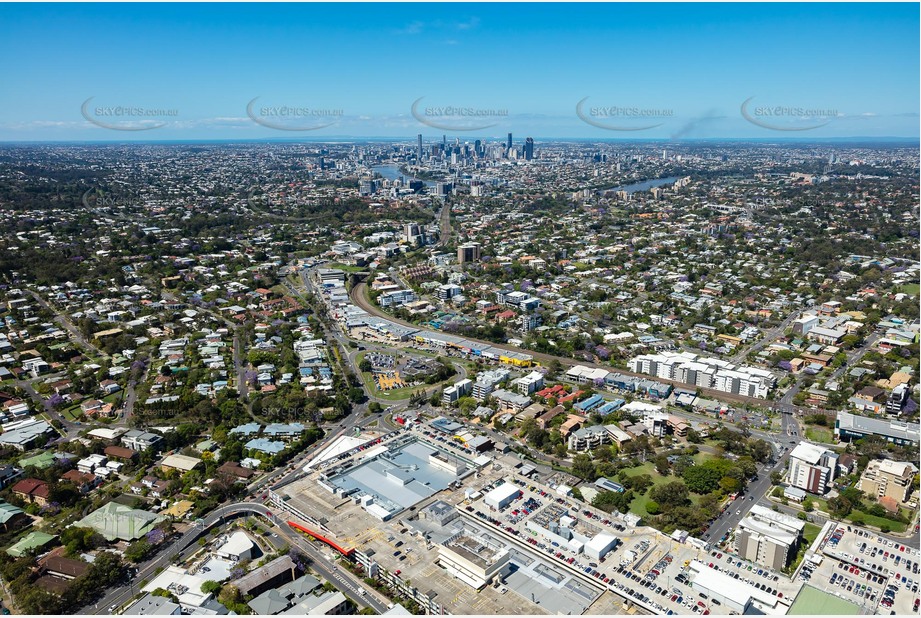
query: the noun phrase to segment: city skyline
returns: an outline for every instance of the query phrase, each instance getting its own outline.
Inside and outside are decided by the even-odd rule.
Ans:
[[[716,5],[535,5],[524,13],[509,5],[284,5],[282,22],[278,6],[140,5],[60,6],[27,5],[2,7],[3,51],[19,60],[8,71],[8,82],[19,85],[0,94],[0,141],[109,141],[411,139],[420,132],[427,141],[445,134],[463,139],[500,138],[508,132],[538,140],[571,139],[617,140],[915,138],[918,134],[918,14],[915,7],[897,4],[799,5]],[[145,108],[136,115],[115,111],[120,107]]]

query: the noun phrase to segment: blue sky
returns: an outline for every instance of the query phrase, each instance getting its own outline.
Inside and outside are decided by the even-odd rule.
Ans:
[[[463,139],[496,136],[631,138],[738,138],[919,137],[919,8],[917,4],[847,4],[300,4],[53,4],[0,4],[0,57],[5,58],[0,101],[0,140],[112,140],[365,137],[458,136]],[[124,116],[112,111],[119,106],[173,111],[174,115]],[[437,109],[451,105],[493,115],[464,117]],[[282,106],[299,109],[299,117],[277,115]],[[116,129],[158,127],[137,132]]]

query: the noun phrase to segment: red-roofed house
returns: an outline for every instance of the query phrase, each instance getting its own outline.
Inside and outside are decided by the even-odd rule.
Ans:
[[[46,482],[38,479],[30,478],[23,479],[16,483],[12,488],[12,493],[27,503],[33,502],[42,506],[46,505],[49,500],[49,487]]]

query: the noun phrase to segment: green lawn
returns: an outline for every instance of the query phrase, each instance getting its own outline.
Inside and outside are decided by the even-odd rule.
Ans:
[[[826,428],[818,426],[807,426],[805,433],[805,437],[815,442],[830,444],[835,444],[834,435],[832,431]]]
[[[809,523],[805,523],[803,534],[803,541],[799,546],[797,554],[791,563],[789,570],[790,573],[794,572],[797,567],[803,559],[807,550],[818,536],[821,531],[821,527],[817,525]]]
[[[911,284],[905,285],[899,287],[898,291],[901,292],[912,295],[919,295],[919,292],[921,292],[921,285],[915,283]]]
[[[807,495],[806,499],[810,500],[813,504],[815,510],[819,510],[828,513],[827,501],[823,499]]]
[[[879,528],[883,525],[888,525],[893,532],[904,532],[907,528],[907,524],[891,520],[886,518],[870,515],[855,509],[845,519],[853,523],[854,518],[861,519],[867,525]],[[809,497],[816,510],[820,510],[824,512],[828,512],[827,501],[820,498]],[[911,513],[903,508],[903,513],[911,521]]]
[[[855,518],[860,519],[867,525],[872,526],[876,528],[880,528],[884,525],[888,525],[891,531],[896,532],[903,532],[907,529],[907,524],[881,517],[870,515],[854,509],[847,518],[852,522]]]
[[[330,263],[327,268],[339,269],[344,271],[348,273],[355,272],[363,272],[369,270],[367,267],[361,267],[339,263]]]
[[[650,515],[646,510],[646,503],[650,500],[649,493],[656,487],[681,478],[673,475],[665,476],[660,475],[656,470],[653,462],[648,461],[640,466],[624,470],[627,475],[631,477],[643,474],[649,474],[653,480],[653,484],[644,495],[635,497],[630,504],[629,510],[640,517],[648,518]],[[700,498],[697,494],[690,493],[690,499],[695,506]],[[695,462],[700,463],[706,455],[702,452],[694,456]],[[617,482],[616,478],[612,481]]]
[[[60,411],[61,416],[68,420],[75,421],[83,413],[78,405]]]
[[[807,547],[811,545],[818,536],[821,531],[821,527],[815,524],[810,523],[806,523],[804,528],[803,535]]]

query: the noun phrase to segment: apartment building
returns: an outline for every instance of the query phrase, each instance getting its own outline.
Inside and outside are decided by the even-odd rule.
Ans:
[[[740,520],[735,541],[737,554],[750,561],[777,571],[785,567],[796,554],[804,530],[805,522],[793,517],[775,512],[768,508],[756,504],[744,519]]]
[[[457,250],[457,260],[459,264],[462,264],[479,261],[481,254],[481,247],[479,243],[465,243],[467,244],[460,245]]]
[[[444,389],[442,397],[442,403],[446,405],[450,405],[456,402],[459,398],[470,395],[473,390],[473,382],[469,379],[464,379],[457,382],[453,385]]]
[[[901,504],[907,501],[912,488],[911,483],[912,479],[917,472],[917,468],[912,463],[887,460],[873,460],[868,465],[860,479],[858,488],[869,497],[878,500],[885,497],[891,498]]]
[[[512,384],[521,395],[528,396],[542,389],[544,385],[544,378],[543,374],[537,371],[532,371],[532,372],[524,376],[513,381]]]
[[[816,494],[824,494],[835,477],[838,463],[838,455],[827,448],[806,442],[801,442],[790,454],[788,471],[786,480],[789,485]]]
[[[500,412],[506,412],[519,413],[531,403],[530,397],[525,396],[505,390],[496,390],[491,394],[496,403]]]
[[[418,300],[418,297],[413,290],[395,290],[393,291],[385,292],[378,297],[378,304],[382,307],[400,306]]]
[[[766,398],[776,383],[776,378],[770,371],[754,367],[737,366],[727,361],[698,355],[688,352],[664,352],[656,354],[639,355],[628,362],[628,367],[631,371],[696,386],[758,398]]]
[[[509,378],[510,372],[506,369],[499,368],[488,371],[482,372],[478,375],[472,391],[474,399],[480,402],[484,401],[495,389],[498,385]]]

